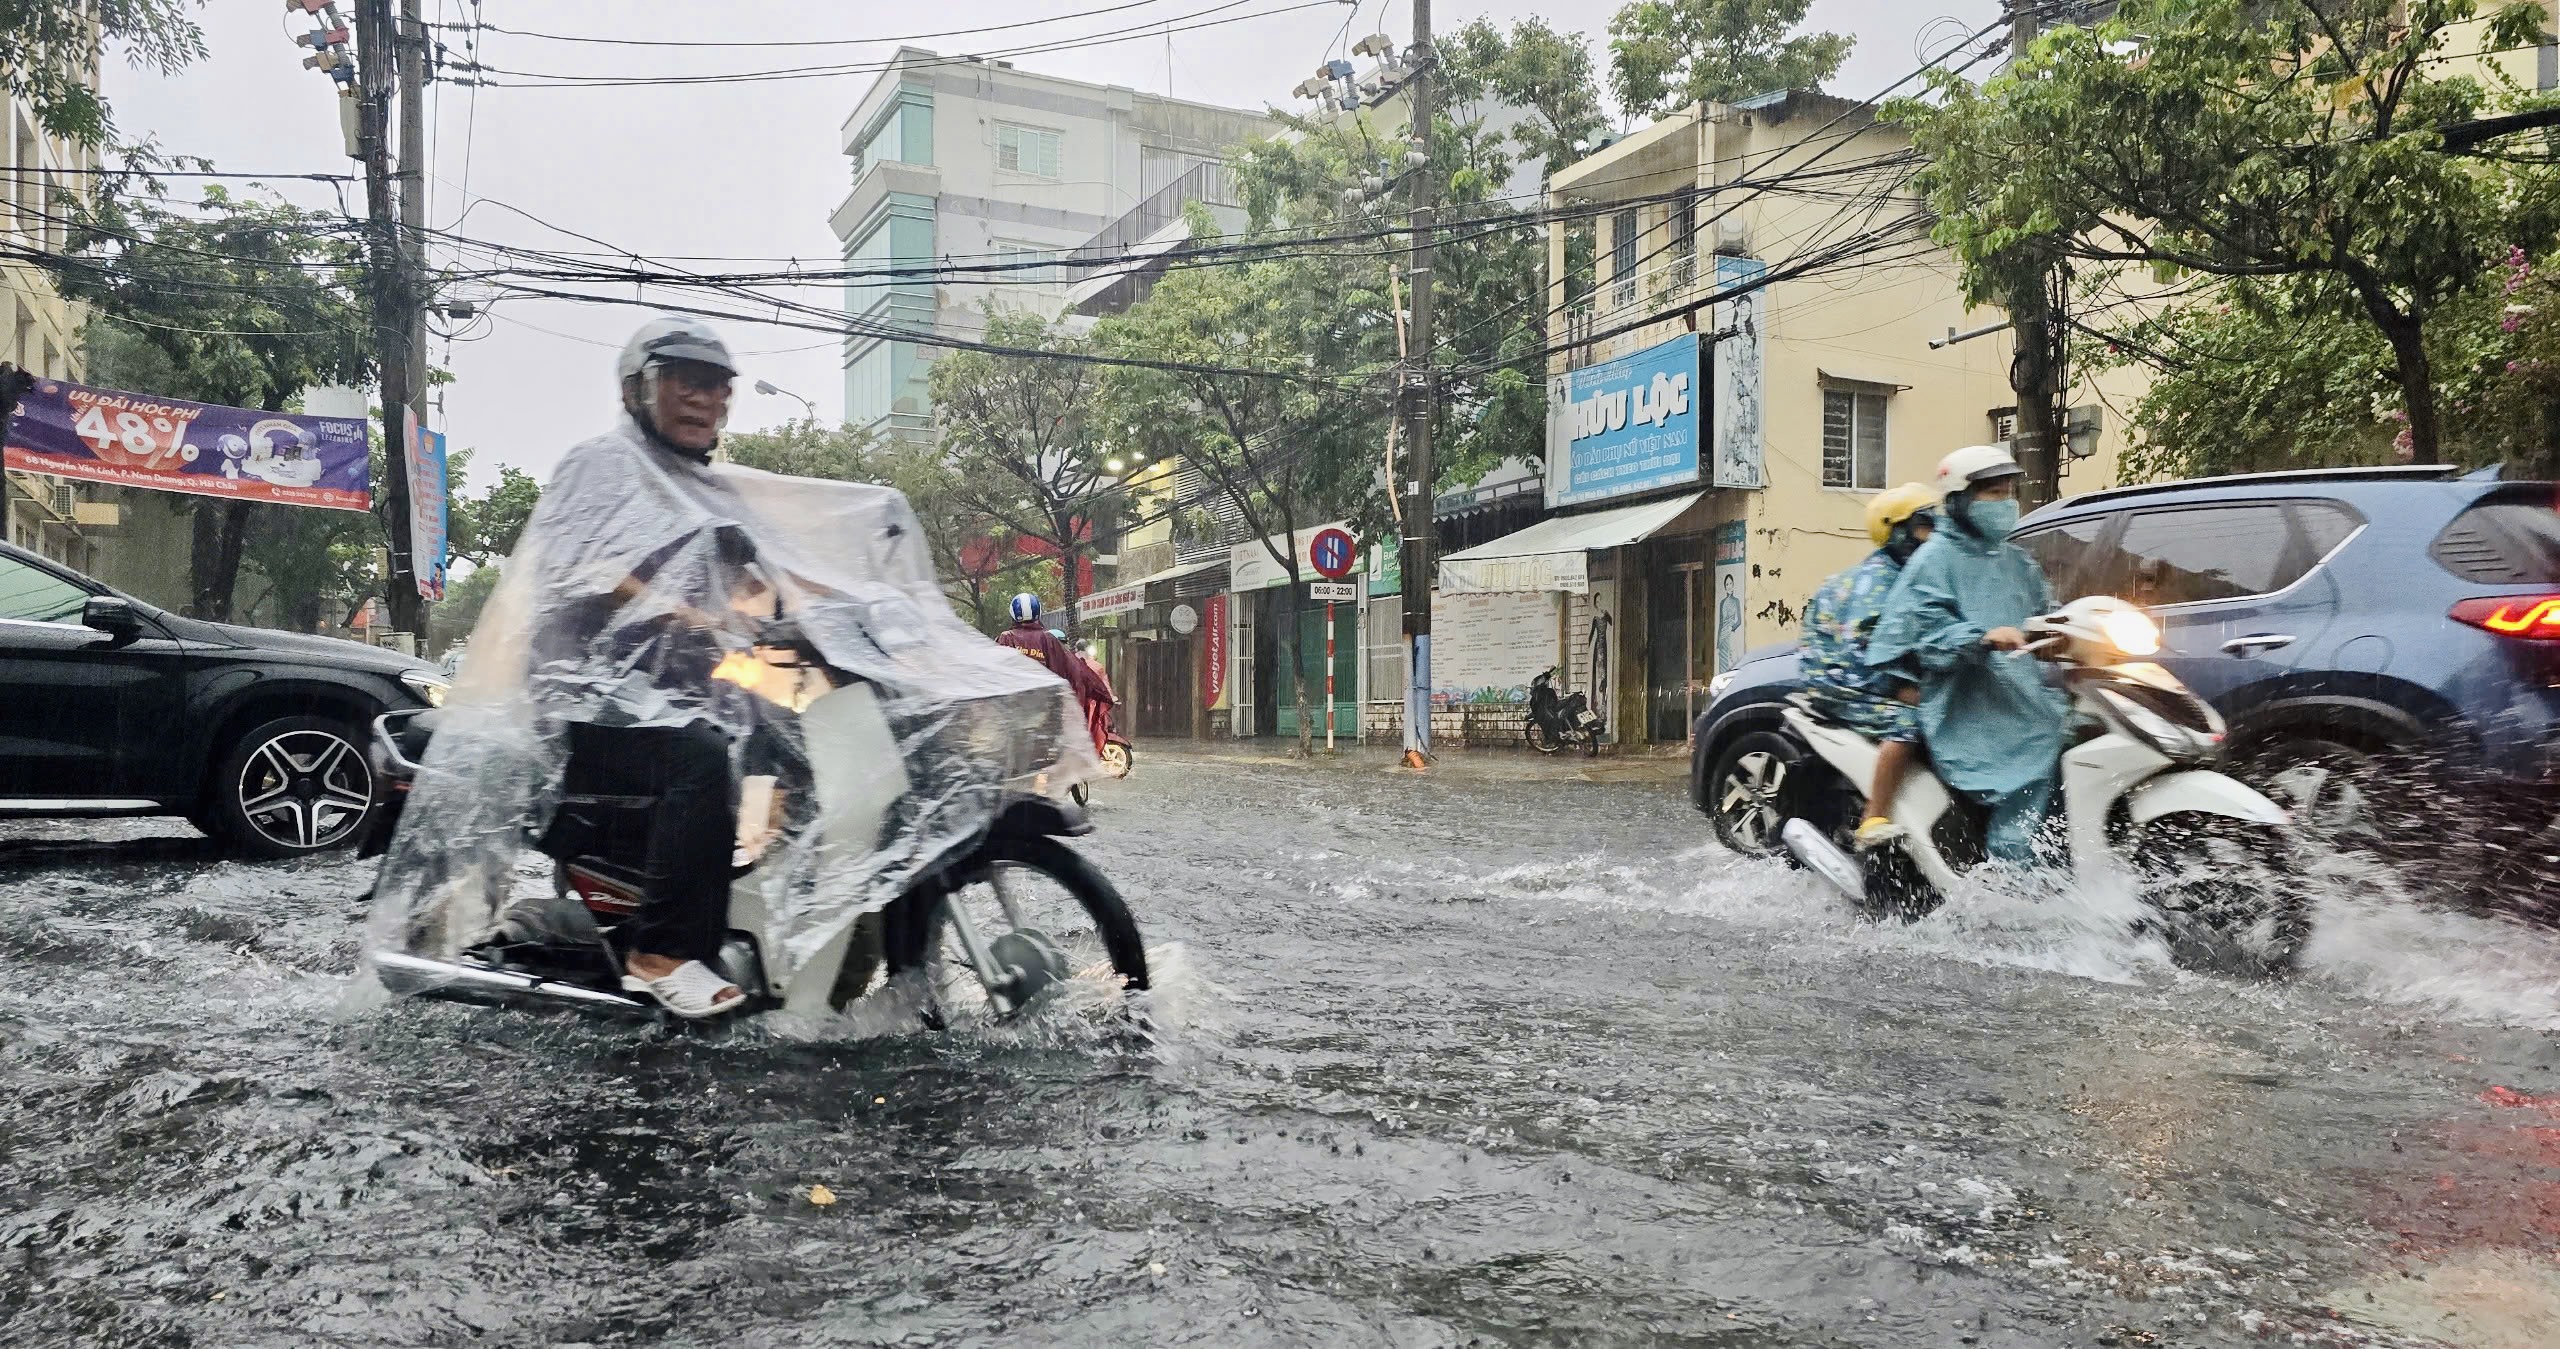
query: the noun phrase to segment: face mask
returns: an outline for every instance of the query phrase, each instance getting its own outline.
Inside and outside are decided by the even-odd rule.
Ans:
[[[2004,539],[2017,525],[2020,517],[2019,503],[2012,499],[1992,501],[1978,500],[1970,503],[1967,512],[1969,522],[1976,533],[1986,540]]]

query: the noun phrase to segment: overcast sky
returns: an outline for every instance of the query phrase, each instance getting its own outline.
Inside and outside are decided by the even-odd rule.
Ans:
[[[813,266],[834,266],[838,247],[825,221],[851,185],[836,135],[871,74],[754,83],[591,89],[436,89],[431,225],[491,241],[559,250],[594,249],[562,229],[654,258],[806,259]],[[481,57],[492,66],[549,74],[703,74],[880,60],[903,35],[1047,19],[1057,22],[1018,31],[917,41],[944,52],[990,51],[1201,15],[1193,23],[1286,8],[1298,0],[1257,0],[1224,9],[1211,0],[981,0],[939,5],[847,4],[822,0],[484,0],[477,8],[486,24],[543,33],[681,42],[883,38],[874,45],[760,51],[584,45],[489,33]],[[109,61],[107,84],[123,137],[155,136],[167,151],[208,157],[226,172],[349,172],[328,79],[304,68],[290,35],[311,25],[272,0],[216,0],[201,10],[211,58],[166,80]],[[607,426],[612,410],[611,357],[646,309],[523,298],[508,300],[433,358],[454,372],[442,418],[455,446],[477,449],[476,488],[503,462],[545,473],[569,445]],[[1196,28],[1165,36],[1011,57],[1022,68],[1243,107],[1291,106],[1290,87],[1367,31],[1409,37],[1408,0],[1363,0]],[[1810,22],[1859,39],[1833,91],[1870,96],[1915,67],[1924,36],[1937,47],[1997,17],[1997,0],[1814,0]],[[731,424],[752,429],[801,415],[797,401],[752,393],[757,377],[804,395],[831,421],[843,408],[836,339],[804,330],[735,322],[724,327],[746,366]],[[1442,0],[1433,13],[1442,32],[1482,15],[1503,23],[1535,13],[1603,40],[1614,0]],[[290,184],[278,190],[304,204],[338,210],[341,198],[325,184]],[[430,21],[469,18],[470,0],[424,0]],[[836,304],[833,287],[809,287],[803,300]],[[349,187],[344,207],[362,213],[361,189]]]

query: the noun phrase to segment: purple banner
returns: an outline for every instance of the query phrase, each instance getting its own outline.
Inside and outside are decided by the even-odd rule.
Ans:
[[[371,508],[367,427],[364,420],[280,414],[97,388],[60,380],[39,380],[23,399],[8,432],[5,460],[9,469],[123,486],[322,508],[363,511]]]

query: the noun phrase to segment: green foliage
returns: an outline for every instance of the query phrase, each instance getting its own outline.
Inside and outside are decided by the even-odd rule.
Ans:
[[[1438,53],[1449,107],[1507,105],[1532,115],[1507,133],[1510,146],[1521,162],[1540,162],[1546,176],[1584,156],[1608,126],[1587,40],[1581,33],[1560,34],[1538,17],[1515,22],[1507,33],[1480,17],[1438,43]]]
[[[2367,430],[2340,421],[2373,406],[2405,416],[2410,452],[2429,459],[2447,450],[2436,361],[2461,338],[2439,331],[2511,246],[2542,247],[2555,225],[2555,177],[2550,167],[2446,152],[2442,131],[2530,98],[2477,76],[2460,43],[2506,48],[2534,39],[2540,7],[2503,4],[2485,25],[2475,0],[2130,0],[2107,23],[2048,31],[2011,69],[1978,89],[1952,72],[1933,77],[1932,97],[1893,106],[1932,162],[1921,178],[1943,242],[1960,258],[1968,300],[2017,306],[2040,293],[2047,268],[2071,266],[2087,294],[2126,284],[2139,302],[2155,266],[2201,278],[2202,296],[2114,306],[2112,337],[2166,369],[2170,385],[2144,404],[2155,469],[2196,462],[2209,422],[2226,421],[2256,460],[2363,454]],[[2288,419],[2301,422],[2298,446],[2279,445]],[[2383,389],[2359,388],[2358,370],[2388,379]],[[2277,341],[2286,333],[2310,342],[2310,352]],[[2199,358],[2169,348],[2197,343]]]
[[[96,87],[95,68],[102,42],[119,46],[132,64],[163,74],[174,73],[207,54],[202,34],[190,17],[196,0],[94,0],[80,5],[53,0],[0,0],[0,84],[13,102],[23,100],[46,133],[88,146],[102,143],[113,129],[109,106]]]
[[[1810,0],[1634,0],[1611,19],[1612,88],[1629,117],[1648,121],[1698,102],[1729,102],[1767,92],[1817,87],[1837,72],[1854,46],[1854,38],[1836,33],[1796,33],[1810,7]]]
[[[501,567],[493,564],[476,567],[448,587],[445,599],[433,607],[429,620],[430,633],[429,650],[439,656],[470,636],[476,628],[480,617],[501,579]]]
[[[943,445],[950,467],[948,486],[962,507],[1006,536],[1040,542],[1058,560],[1060,608],[1069,633],[1078,627],[1074,609],[1082,561],[1127,512],[1127,498],[1110,463],[1119,452],[1096,413],[1103,368],[1088,361],[958,351],[935,362],[930,381]],[[1087,340],[1032,315],[990,311],[984,337],[991,344],[1071,356],[1089,348]]]

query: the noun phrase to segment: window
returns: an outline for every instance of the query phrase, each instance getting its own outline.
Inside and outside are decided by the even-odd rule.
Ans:
[[[2462,579],[2485,584],[2560,585],[2560,512],[2553,511],[2547,487],[2500,491],[2485,498],[2456,517],[2434,541],[2430,552],[2438,563]]]
[[[1670,284],[1674,287],[1684,286],[1695,280],[1697,273],[1696,240],[1697,220],[1695,195],[1685,194],[1676,199],[1669,208],[1669,223],[1673,269]]]
[[[996,166],[1003,171],[1056,180],[1061,174],[1062,132],[1005,123],[996,125]]]
[[[87,591],[51,573],[6,557],[0,557],[0,619],[46,622],[78,621],[89,596]]]
[[[2303,577],[2353,528],[2354,518],[2327,503],[2266,503],[2144,511],[2129,517],[2117,546],[2091,567],[2085,589],[2110,593],[2146,607],[2237,599],[2281,590]]]
[[[2067,521],[2015,537],[2015,541],[2038,562],[2059,600],[2068,602],[2082,597],[2090,591],[2078,583],[2092,550],[2115,520],[2113,516],[2099,515]]]
[[[1828,487],[1881,490],[1886,484],[1888,396],[1883,393],[1828,387],[1823,392],[1822,483]]]
[[[1611,274],[1614,303],[1622,306],[1633,303],[1636,296],[1635,270],[1637,265],[1638,213],[1632,209],[1619,211],[1612,219],[1611,240]]]
[[[1016,265],[1038,262],[1054,264],[1060,256],[1059,250],[1032,243],[997,239],[990,242],[991,262],[1002,265]],[[1037,267],[1021,266],[1016,270],[991,273],[987,279],[993,284],[1002,285],[1052,284],[1061,279],[1061,269],[1054,265]]]

